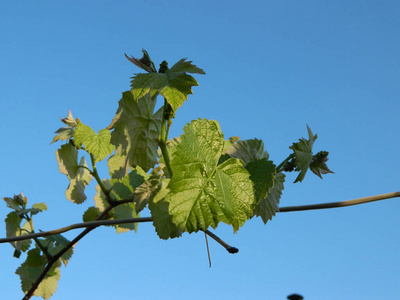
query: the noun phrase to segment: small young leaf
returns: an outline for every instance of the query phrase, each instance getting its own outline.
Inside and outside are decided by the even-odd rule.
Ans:
[[[203,70],[193,65],[191,61],[186,61],[186,59],[181,59],[170,69],[163,73],[136,74],[131,83],[132,90],[131,91],[136,101],[149,93],[152,98],[158,94],[161,94],[171,106],[174,113],[185,101],[190,93],[192,95],[192,86],[197,86],[198,84],[196,80],[191,76],[186,73],[206,74]]]
[[[143,56],[141,59],[137,59],[133,57],[134,56],[128,57],[125,53],[125,57],[134,64],[138,67],[141,68],[146,71],[151,73],[152,72],[157,72],[156,68],[155,68],[154,64],[151,60],[148,53],[143,49],[142,48]]]
[[[36,203],[32,205],[32,208],[39,209],[37,210],[43,211],[47,211],[47,207],[46,203],[42,202],[43,203]]]
[[[74,135],[74,129],[71,127],[61,127],[54,133],[58,133],[53,139],[51,143],[51,144],[60,140],[62,141],[72,139]]]
[[[74,127],[78,124],[76,122],[72,115],[71,110],[69,110],[68,116],[65,118],[64,119],[60,118],[63,123],[69,126]]]
[[[67,176],[70,182],[66,194],[67,199],[75,203],[80,204],[84,202],[87,198],[84,192],[85,187],[92,180],[92,176],[87,168],[87,165],[84,157],[82,157],[80,162],[78,165],[78,151],[73,145],[69,144],[61,145],[61,149],[57,150],[56,154],[59,167],[59,171]]]
[[[156,102],[155,98],[145,97],[139,102],[134,101],[132,94],[129,92],[124,92],[122,98],[119,102],[119,107],[117,113],[112,122],[107,128],[114,129],[111,135],[111,142],[116,148],[115,154],[109,159],[108,164],[112,177],[120,178],[126,175],[131,167],[140,166],[147,172],[151,168],[158,162],[158,158],[157,154],[158,144],[157,140],[161,129],[162,113],[162,109],[158,110],[154,115],[153,112]]]
[[[75,129],[74,134],[74,141],[76,146],[80,148],[84,144],[86,151],[91,154],[95,157],[95,162],[101,161],[111,154],[114,149],[114,145],[110,144],[111,136],[110,131],[106,129],[100,130],[97,135],[94,130],[88,126],[83,124],[84,123],[79,122]]]
[[[6,203],[7,207],[8,207],[16,211],[22,210],[21,209],[19,200],[18,202],[15,195],[13,198],[7,197],[2,198]]]
[[[328,160],[328,158],[329,152],[325,151],[321,151],[312,157],[312,160],[310,166],[310,170],[315,174],[322,179],[322,174],[335,173],[330,170],[326,164]]]
[[[313,135],[312,130],[307,126],[309,139],[307,140],[304,138],[299,139],[299,142],[295,143],[294,142],[292,146],[288,147],[294,151],[296,169],[294,170],[300,172],[296,179],[294,183],[302,181],[305,177],[307,171],[310,166],[312,159],[313,155],[312,151],[313,145],[316,139],[317,139],[317,135]]]

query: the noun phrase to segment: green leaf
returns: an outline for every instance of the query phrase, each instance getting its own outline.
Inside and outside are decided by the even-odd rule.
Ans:
[[[135,211],[138,213],[145,208],[148,203],[149,199],[152,194],[157,188],[160,183],[160,175],[156,174],[154,174],[147,180],[135,189],[134,194]]]
[[[54,133],[58,133],[53,139],[51,143],[51,144],[60,140],[62,141],[72,139],[74,135],[74,129],[71,127],[61,127]]]
[[[71,111],[70,109],[67,117],[62,119],[60,118],[63,123],[71,127],[75,127],[77,124],[77,123],[72,115]]]
[[[169,203],[165,201],[165,197],[169,191],[167,188],[167,186],[170,180],[165,178],[158,186],[156,190],[152,193],[149,202],[149,207],[153,220],[153,225],[158,235],[161,239],[176,238],[182,236],[182,231],[173,223],[172,219],[172,215],[169,214]]]
[[[70,241],[60,234],[55,234],[57,235],[53,235],[45,237],[45,243],[43,244],[47,245],[47,250],[52,256],[56,255],[67,246],[70,242]],[[61,266],[62,262],[66,267],[73,253],[73,249],[71,248],[70,248],[60,257],[59,262]]]
[[[120,178],[126,175],[131,167],[140,166],[147,172],[151,168],[153,168],[158,161],[158,156],[157,154],[158,144],[157,140],[161,129],[162,113],[163,114],[162,108],[153,115],[156,100],[147,96],[138,102],[134,101],[132,94],[129,92],[124,92],[122,98],[119,102],[119,107],[117,113],[108,129],[114,129],[111,135],[111,143],[116,147],[115,155],[110,158],[108,162],[111,176]]]
[[[34,248],[28,252],[27,260],[16,270],[16,274],[20,276],[21,282],[21,286],[24,293],[26,293],[39,276],[41,272],[45,266],[46,262],[46,258],[40,254],[40,250],[38,248]],[[57,288],[59,278],[61,276],[59,268],[55,264],[45,276],[34,293],[34,296],[42,297],[44,299],[49,299],[55,292]]]
[[[43,203],[36,203],[32,205],[32,208],[39,209],[37,210],[43,211],[47,211],[48,207],[47,207],[46,203],[42,202]]]
[[[16,211],[22,210],[21,209],[20,205],[20,201],[17,200],[15,194],[13,198],[7,197],[2,198],[6,203],[7,207],[8,207]]]
[[[148,72],[157,72],[156,68],[155,68],[154,64],[151,60],[148,53],[143,49],[142,48],[143,56],[141,59],[137,59],[133,57],[134,56],[128,57],[125,53],[125,57],[134,64],[138,67],[143,69]]]
[[[9,238],[21,236],[29,234],[31,230],[30,226],[28,222],[25,222],[23,226],[21,228],[21,224],[22,220],[16,212],[12,212],[7,215],[7,216],[5,220],[6,226],[6,237]],[[24,252],[28,250],[30,246],[32,240],[28,239],[27,240],[23,240],[14,242],[10,242],[10,243],[16,250]]]
[[[142,169],[135,169],[123,178],[119,179],[103,180],[104,185],[107,189],[111,189],[110,195],[113,200],[122,200],[133,199],[135,190],[139,186],[144,183],[146,174]],[[115,207],[109,215],[108,219],[113,219],[134,218],[139,217],[135,209],[135,203],[127,203],[116,207]],[[106,197],[98,185],[97,184],[96,189],[97,192],[94,198],[96,207],[100,211],[104,211],[108,205]],[[129,230],[137,230],[137,223],[129,223],[127,224],[123,224],[111,225],[117,229],[117,233],[125,232]],[[90,211],[85,212],[84,221],[91,218],[94,214],[94,209]]]
[[[58,129],[55,133],[59,133],[53,138],[51,144],[57,141],[62,140],[67,140],[71,139],[74,135],[74,128],[77,124],[75,120],[72,115],[71,111],[70,109],[68,115],[65,119],[60,118],[62,122],[68,126],[69,127],[62,127]]]
[[[114,219],[136,218],[140,218],[140,215],[136,213],[135,208],[135,204],[133,203],[127,203],[118,206],[114,208]],[[117,233],[121,233],[130,231],[131,230],[137,231],[138,224],[136,223],[127,223],[125,224],[121,224],[113,225],[116,229]]]
[[[97,135],[94,130],[88,126],[80,122],[79,122],[75,129],[74,136],[74,140],[75,144],[79,149],[83,144],[87,152],[91,154],[95,157],[95,162],[98,162],[104,159],[111,154],[114,149],[114,145],[110,144],[111,136],[110,131],[106,129],[100,130]]]
[[[322,179],[322,174],[335,173],[330,170],[326,164],[328,160],[328,158],[329,152],[325,151],[321,151],[312,157],[312,160],[310,164],[310,170],[315,174]]]
[[[117,200],[130,199],[134,199],[134,193],[137,187],[138,187],[145,182],[145,178],[149,176],[139,167],[135,168],[137,169],[132,170],[129,174],[124,177],[120,179],[116,179],[114,178],[109,181],[112,186],[111,195],[113,199]]]
[[[262,140],[256,139],[252,139],[248,140],[238,140],[230,147],[224,152],[232,157],[240,159],[246,164],[252,161],[265,158],[268,159],[269,155],[267,151],[264,150],[264,144]]]
[[[269,191],[266,198],[261,199],[254,209],[254,215],[260,216],[265,225],[269,219],[270,221],[274,215],[275,217],[276,211],[279,211],[279,203],[284,187],[285,175],[279,171],[274,178],[273,187]]]
[[[246,164],[245,168],[250,174],[250,178],[254,184],[255,193],[256,201],[259,202],[259,200],[266,197],[271,187],[272,188],[276,171],[276,166],[270,161],[265,158],[261,159],[257,159]]]
[[[152,98],[158,94],[161,94],[171,106],[174,112],[185,102],[189,94],[192,94],[192,86],[198,86],[197,81],[191,76],[186,73],[206,74],[203,70],[193,65],[191,61],[186,61],[186,59],[181,59],[170,69],[163,73],[159,73],[137,74],[133,79],[131,83],[132,90],[131,91],[136,101],[149,93]]]
[[[233,226],[235,233],[252,214],[255,203],[253,184],[249,178],[249,174],[239,159],[231,158],[218,166],[218,161],[223,151],[225,141],[217,121],[197,120],[184,127],[184,133],[181,137],[181,142],[178,146],[171,164],[173,176],[168,186],[169,192],[164,200],[169,203],[169,212],[173,217],[173,222],[183,231],[191,232],[201,230],[206,230],[210,225],[215,229],[220,221]]]
[[[83,215],[82,220],[83,218],[83,222],[88,222],[95,221],[98,216],[100,215],[100,211],[98,207],[89,207],[85,212]]]
[[[84,157],[82,157],[80,162],[78,165],[78,152],[76,148],[70,144],[61,145],[61,149],[57,149],[56,155],[59,167],[59,171],[67,176],[70,182],[70,183],[66,191],[66,195],[67,199],[77,204],[81,204],[85,201],[87,197],[84,193],[85,186],[87,186],[92,179],[92,176],[87,168],[87,165]]]
[[[294,142],[292,146],[288,147],[294,151],[296,169],[294,170],[300,172],[296,179],[294,183],[302,181],[305,177],[307,171],[310,166],[312,159],[313,155],[312,151],[313,145],[316,139],[317,139],[317,135],[313,135],[312,130],[307,126],[309,139],[307,140],[304,138],[299,139],[299,142],[295,143]]]

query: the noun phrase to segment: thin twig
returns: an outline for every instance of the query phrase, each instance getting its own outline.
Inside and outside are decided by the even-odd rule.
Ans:
[[[398,197],[400,197],[400,192],[395,192],[373,196],[366,197],[343,201],[337,202],[333,202],[317,204],[307,205],[295,206],[281,207],[278,212],[289,212],[309,210],[324,209],[343,207],[361,204],[388,199]]]
[[[40,232],[36,233],[13,237],[11,238],[1,238],[0,243],[5,243],[23,240],[27,239],[31,239],[59,234],[72,230],[82,228],[93,227],[97,227],[105,225],[113,225],[127,223],[132,223],[149,222],[153,221],[151,217],[144,217],[142,218],[131,218],[111,220],[103,220],[81,223],[73,224],[68,226],[53,230],[44,232]]]
[[[205,238],[207,251],[209,263],[209,267],[211,268],[211,260],[209,246],[208,241],[207,234],[205,231]]]

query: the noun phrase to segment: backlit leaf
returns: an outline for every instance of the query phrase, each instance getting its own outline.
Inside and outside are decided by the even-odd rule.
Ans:
[[[16,212],[12,212],[7,215],[7,216],[5,220],[6,226],[6,237],[9,238],[21,236],[29,234],[31,230],[29,223],[26,220],[21,228],[21,224],[22,220]],[[17,250],[24,252],[29,249],[30,243],[31,245],[31,239],[26,239],[28,240],[24,240],[12,242],[10,244]]]
[[[206,230],[210,225],[215,229],[220,221],[233,226],[235,233],[252,214],[255,203],[253,184],[249,178],[249,174],[239,159],[231,158],[218,166],[218,162],[224,148],[224,138],[217,121],[197,120],[184,127],[184,133],[181,137],[181,142],[178,146],[171,163],[173,175],[168,187],[170,191],[164,200],[169,203],[169,212],[173,217],[173,222],[183,231],[193,232],[200,230]]]
[[[203,70],[193,65],[191,61],[186,61],[186,59],[181,59],[171,68],[164,73],[159,73],[137,74],[133,79],[131,85],[132,89],[131,91],[135,99],[138,100],[147,94],[153,97],[160,93],[171,106],[174,112],[182,105],[187,98],[189,94],[192,94],[192,86],[197,86],[198,84],[196,80],[191,76],[186,73],[206,74]]]
[[[249,162],[259,159],[265,158],[268,159],[269,155],[267,151],[264,150],[264,144],[262,140],[256,139],[252,139],[248,140],[238,140],[230,147],[228,147],[225,153],[232,157],[240,159],[246,164]]]
[[[156,101],[148,96],[144,97],[141,101],[136,102],[130,92],[124,92],[122,98],[119,102],[119,107],[117,113],[108,129],[114,129],[111,134],[111,142],[116,148],[115,154],[110,158],[108,163],[110,170],[110,174],[114,177],[120,178],[126,175],[131,167],[140,166],[147,172],[151,168],[158,162],[158,157],[157,153],[158,143],[157,141],[161,127],[162,113],[162,109],[153,114]]]
[[[172,220],[172,216],[169,212],[169,203],[165,201],[165,197],[169,191],[167,188],[170,179],[164,179],[159,185],[156,190],[152,193],[149,203],[149,207],[153,220],[153,225],[158,235],[162,239],[166,239],[179,237],[182,235],[182,231],[174,224]]]
[[[110,144],[111,135],[110,131],[106,129],[100,130],[97,135],[94,130],[88,126],[80,122],[79,121],[74,132],[74,140],[75,144],[79,147],[85,146],[86,151],[91,154],[95,157],[95,162],[101,161],[111,154],[114,149],[114,145]]]
[[[87,165],[84,157],[82,157],[78,165],[78,151],[73,145],[69,144],[61,145],[61,149],[57,149],[56,155],[59,167],[59,171],[67,176],[70,182],[65,194],[66,194],[67,199],[77,204],[81,204],[85,201],[87,197],[84,193],[85,188],[89,183],[92,179],[92,176],[87,168]]]
[[[32,285],[36,280],[45,266],[47,260],[44,256],[40,254],[40,250],[38,248],[34,248],[28,252],[27,260],[16,270],[16,274],[20,276],[22,290],[26,293],[30,289]],[[49,299],[55,292],[57,288],[58,282],[61,275],[60,270],[55,263],[53,266],[45,276],[34,293],[34,296],[42,297],[44,299]]]
[[[273,186],[270,189],[266,197],[261,199],[255,207],[254,210],[254,215],[260,216],[265,225],[269,219],[270,221],[274,215],[275,216],[276,212],[279,211],[279,202],[284,188],[285,174],[280,172],[275,175],[273,182]]]
[[[312,150],[314,142],[317,138],[317,135],[313,135],[312,130],[307,126],[309,139],[307,140],[304,138],[299,139],[299,142],[295,143],[294,142],[292,146],[288,147],[294,151],[295,159],[295,167],[296,165],[295,171],[300,172],[296,179],[294,183],[302,181],[305,177],[306,173],[310,166],[312,160],[313,154]]]

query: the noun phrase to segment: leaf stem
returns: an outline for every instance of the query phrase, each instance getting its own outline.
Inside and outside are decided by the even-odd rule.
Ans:
[[[95,162],[95,158],[93,154],[90,154],[91,161],[93,170],[91,173],[94,177],[99,185],[106,198],[107,203],[111,206],[115,206],[115,200],[110,197],[110,190],[108,190],[105,186],[103,182],[100,178],[98,174],[98,173]]]
[[[161,131],[159,139],[159,146],[161,150],[168,172],[171,178],[173,173],[170,164],[170,160],[167,148],[167,144],[169,131],[171,123],[170,121],[171,120],[166,118],[167,113],[166,112],[168,104],[168,103],[164,97],[164,109],[163,118],[161,126]]]
[[[52,254],[51,256],[49,252],[48,252],[46,247],[44,247],[40,241],[39,242],[38,238],[34,237],[35,238],[32,238],[40,249],[45,255],[46,256],[48,261],[52,258]],[[29,232],[30,234],[34,234],[34,229],[32,217],[32,213],[31,216],[25,215],[24,218],[26,219],[30,226],[30,230]]]
[[[236,248],[231,246],[225,242],[213,233],[208,230],[203,231],[212,238],[226,249],[229,253],[234,254],[240,251]]]
[[[276,169],[276,173],[277,173],[281,172],[285,164],[291,159],[292,159],[294,155],[292,154],[290,154],[287,158],[278,165]]]

